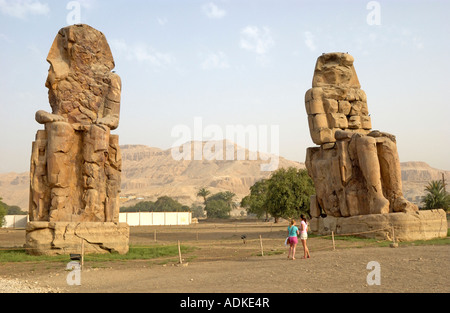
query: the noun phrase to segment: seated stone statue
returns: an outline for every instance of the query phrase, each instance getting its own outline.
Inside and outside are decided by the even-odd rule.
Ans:
[[[52,112],[38,111],[36,115],[36,121],[41,124],[45,124],[45,130],[38,131],[32,150],[31,165],[31,188],[29,217],[31,221],[98,222],[118,222],[121,161],[118,136],[110,134],[110,130],[117,129],[119,122],[121,83],[120,77],[112,71],[115,65],[109,46],[104,35],[100,32],[87,25],[73,25],[60,30],[54,41],[47,58],[50,66],[46,83]]]
[[[370,214],[381,214],[396,212],[415,211],[419,209],[403,197],[402,191],[401,172],[395,136],[387,133],[372,130],[366,95],[361,87],[353,65],[354,58],[347,53],[328,53],[319,57],[316,64],[312,88],[306,92],[305,101],[311,137],[314,143],[321,146],[307,149],[306,166],[316,188],[316,195],[311,202],[311,214],[316,218],[321,212],[332,216],[341,217]]]

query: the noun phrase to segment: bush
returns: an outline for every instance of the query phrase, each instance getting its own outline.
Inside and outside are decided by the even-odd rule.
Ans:
[[[170,197],[166,196],[163,196],[158,198],[156,202],[148,201],[144,201],[140,202],[133,206],[129,207],[121,207],[119,212],[190,212],[190,207],[183,205],[177,201]]]
[[[0,200],[0,227],[3,227],[4,221],[4,216],[7,215],[7,209],[5,204],[1,201],[2,199],[1,197]]]
[[[229,218],[230,216],[231,209],[224,200],[208,200],[206,204],[205,211],[207,211],[207,214],[208,218]]]

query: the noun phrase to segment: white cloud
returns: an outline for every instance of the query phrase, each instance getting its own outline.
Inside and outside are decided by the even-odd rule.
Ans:
[[[0,40],[3,40],[7,42],[12,42],[10,38],[9,40],[9,37],[2,33],[0,33]]]
[[[29,15],[47,15],[50,11],[49,7],[47,3],[43,4],[38,0],[0,0],[0,10],[3,14],[22,19],[24,19]]]
[[[424,44],[421,38],[416,36],[412,38],[413,44],[413,46],[417,48],[418,49],[422,49],[424,48]]]
[[[255,26],[248,26],[241,30],[241,34],[240,47],[244,49],[255,53],[261,56],[266,54],[269,50],[269,49],[273,47],[275,43],[272,37],[270,29],[267,27],[262,27],[261,29]]]
[[[222,18],[226,15],[226,11],[222,9],[221,9],[216,5],[214,3],[210,2],[202,6],[202,10],[207,17],[213,19],[218,19]]]
[[[131,45],[128,44],[122,40],[111,40],[110,43],[111,48],[118,57],[123,57],[130,61],[135,61],[148,64],[152,66],[161,68],[169,66],[174,64],[175,58],[171,54],[167,53],[162,53],[151,47],[143,43],[139,43]]]
[[[160,26],[165,26],[168,22],[167,18],[163,17],[161,17],[163,18],[159,17],[158,16],[157,21]]]
[[[226,54],[221,51],[217,52],[219,53],[212,53],[208,54],[204,60],[201,65],[201,68],[205,70],[220,69],[226,69],[230,67],[228,61]]]
[[[305,40],[304,42],[308,49],[313,52],[316,51],[317,47],[315,44],[314,39],[315,38],[313,34],[311,32],[307,31],[305,31],[304,34]]]

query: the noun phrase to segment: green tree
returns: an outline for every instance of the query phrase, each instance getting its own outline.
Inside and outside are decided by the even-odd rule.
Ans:
[[[1,201],[2,199],[0,196],[0,227],[2,227],[4,223],[4,216],[7,215],[7,210],[4,203]]]
[[[241,206],[246,209],[247,213],[251,214],[255,214],[260,219],[263,215],[267,221],[269,217],[269,211],[266,204],[267,200],[268,183],[268,179],[263,179],[258,181],[254,185],[250,187],[250,194],[241,200]]]
[[[121,207],[119,212],[188,212],[191,210],[189,206],[183,205],[169,196],[163,196],[158,198],[156,202],[148,201],[142,201],[130,207]]]
[[[197,218],[201,218],[205,217],[205,212],[203,207],[199,205],[192,204],[190,210],[192,213],[192,217]]]
[[[280,217],[285,218],[289,218],[298,217],[301,213],[309,214],[310,202],[310,196],[315,193],[315,189],[313,183],[306,170],[302,169],[297,169],[292,167],[288,169],[280,169],[273,173],[268,182],[268,188],[266,198],[266,204],[268,212],[275,218],[276,223]]]
[[[427,210],[434,209],[443,209],[447,212],[450,206],[450,194],[445,191],[444,185],[442,181],[431,181],[425,188],[426,195],[422,198],[422,202],[424,205],[423,209]]]
[[[215,194],[211,196],[206,199],[205,212],[206,210],[208,218],[230,218],[230,213],[233,209],[237,207],[234,201],[233,201],[236,195],[229,191],[224,192],[220,192]]]
[[[230,212],[233,209],[237,208],[237,204],[234,201],[235,196],[236,198],[236,194],[232,192],[228,191],[224,191],[226,192],[219,193],[224,201],[228,204],[226,205],[230,208]]]
[[[210,200],[208,199],[206,203],[205,210],[207,213],[208,218],[229,218],[230,216],[231,209],[227,203],[225,202],[227,201],[219,200]]]
[[[141,201],[133,206],[127,207],[122,207],[120,208],[120,212],[150,212],[154,211],[154,205],[155,203],[151,201]]]
[[[182,204],[168,196],[163,196],[158,198],[154,205],[154,211],[157,212],[182,212],[184,208]]]
[[[203,187],[198,190],[197,195],[198,197],[202,197],[204,200],[204,204],[206,207],[206,203],[208,195],[210,195],[210,191],[208,190],[206,189],[208,188]]]
[[[1,197],[0,199],[0,206],[3,207],[6,213],[5,215],[27,215],[28,213],[24,211],[19,207],[15,205],[11,206],[1,201],[2,199]]]
[[[7,213],[9,215],[27,215],[27,212],[23,211],[22,210],[20,207],[16,206],[10,206],[6,205]]]

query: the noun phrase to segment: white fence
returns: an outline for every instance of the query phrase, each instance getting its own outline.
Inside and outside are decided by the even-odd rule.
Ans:
[[[144,226],[167,225],[190,225],[192,222],[192,212],[137,212],[135,213],[127,212],[125,213],[119,213],[119,222],[124,223],[128,223],[129,226]],[[3,224],[3,228],[26,228],[28,220],[28,215],[5,215],[5,223]]]
[[[26,227],[28,220],[28,215],[8,215],[4,216],[4,221],[3,228],[26,228]]]
[[[119,222],[128,223],[129,226],[145,226],[168,225],[190,225],[192,222],[192,212],[136,212],[134,213],[129,212],[125,213],[119,213]]]

